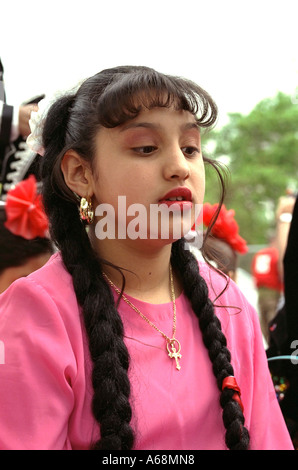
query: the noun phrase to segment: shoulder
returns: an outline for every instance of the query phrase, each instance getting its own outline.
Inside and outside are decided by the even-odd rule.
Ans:
[[[199,262],[200,275],[204,278],[208,287],[209,297],[214,304],[216,313],[220,319],[223,327],[223,329],[232,328],[235,333],[236,329],[240,338],[246,330],[246,334],[250,332],[251,340],[255,333],[255,329],[259,330],[259,322],[258,315],[255,309],[251,304],[248,299],[233,280],[224,275],[219,274],[217,271],[209,267],[207,263],[203,262]]]
[[[207,263],[203,261],[198,261],[200,274],[204,279],[208,287],[210,299],[213,301],[220,296],[225,295],[233,296],[238,294],[238,289],[234,282],[226,275],[217,271],[217,270],[210,267]]]
[[[213,268],[203,261],[198,261],[200,274],[204,279],[208,287],[211,300],[213,300],[219,296],[223,295],[231,297],[235,296],[244,299],[243,295],[241,291],[235,282],[225,274],[220,272]]]
[[[77,313],[79,316],[79,310],[72,282],[71,276],[65,268],[60,254],[56,252],[42,268],[30,274],[29,276],[18,279],[0,296],[0,325],[5,321],[14,321],[20,316],[21,321],[37,322],[36,323],[56,320],[66,322]]]
[[[66,287],[72,284],[72,280],[71,276],[66,269],[63,262],[60,252],[56,252],[49,260],[44,266],[30,274],[26,279],[30,281],[34,282],[42,286],[46,289],[50,289],[57,286],[57,283],[61,289],[61,284]]]
[[[232,363],[238,376],[242,378],[243,370],[242,364],[246,364],[246,373],[250,370],[251,378],[253,375],[253,368],[261,361],[265,370],[267,366],[267,361],[265,357],[265,351],[258,313],[252,305],[242,290],[231,280],[223,277],[205,263],[199,267],[201,274],[206,281],[209,292],[209,298],[213,301],[215,313],[220,321],[222,330],[227,340],[227,345],[232,357]]]
[[[43,291],[44,295],[48,295],[56,304],[63,304],[68,303],[75,299],[75,295],[72,278],[70,274],[66,269],[63,262],[61,254],[57,251],[42,268],[32,273],[26,278],[25,282],[28,286],[30,285],[37,291]]]

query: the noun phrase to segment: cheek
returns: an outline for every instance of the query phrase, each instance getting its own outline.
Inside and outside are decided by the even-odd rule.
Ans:
[[[153,175],[150,168],[145,169],[142,165],[135,164],[128,166],[118,165],[114,165],[109,168],[98,168],[97,177],[94,181],[94,193],[96,201],[96,204],[108,203],[117,208],[119,196],[126,197],[127,205],[138,203],[146,204],[147,200],[152,203],[150,196],[152,191],[156,190],[156,175]]]
[[[192,180],[194,188],[195,189],[197,202],[202,205],[203,201],[205,192],[205,170],[203,162],[202,164],[198,164],[193,170],[192,175]]]

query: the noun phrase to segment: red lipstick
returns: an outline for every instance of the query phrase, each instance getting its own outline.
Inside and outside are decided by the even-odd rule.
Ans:
[[[173,209],[177,207],[177,210],[187,209],[191,209],[192,207],[192,194],[190,190],[188,188],[184,187],[179,187],[172,190],[167,193],[159,200],[159,204],[165,204]]]

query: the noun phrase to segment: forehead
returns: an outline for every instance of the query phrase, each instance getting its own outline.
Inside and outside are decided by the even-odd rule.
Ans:
[[[184,110],[179,110],[174,107],[157,107],[149,109],[143,108],[138,115],[138,116],[118,126],[119,130],[121,133],[131,129],[136,129],[141,127],[151,129],[161,130],[169,127],[173,129],[176,127],[182,130],[194,129],[199,130],[199,127],[195,116],[189,112]]]

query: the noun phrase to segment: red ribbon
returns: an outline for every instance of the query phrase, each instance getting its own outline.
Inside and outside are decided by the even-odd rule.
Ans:
[[[236,381],[235,377],[231,376],[229,376],[225,378],[224,379],[222,383],[222,390],[224,390],[226,388],[234,390],[236,392],[233,396],[232,398],[238,403],[242,410],[243,413],[244,409],[243,404],[240,397],[241,393],[240,389]]]
[[[38,237],[42,237],[43,238],[48,236],[48,220],[44,211],[41,196],[37,190],[37,182],[34,175],[30,175],[28,178],[20,182],[12,189],[7,194],[5,206],[6,218],[5,227],[14,234],[29,240]]]

